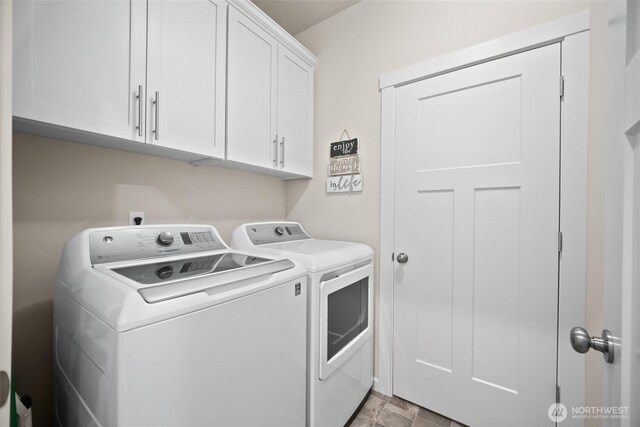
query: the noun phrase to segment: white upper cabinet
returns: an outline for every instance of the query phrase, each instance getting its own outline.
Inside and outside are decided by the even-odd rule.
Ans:
[[[276,168],[276,118],[277,100],[276,96],[278,43],[275,39],[253,21],[230,6],[229,11],[228,45],[227,102],[227,159],[245,164],[267,168]]]
[[[226,22],[226,0],[161,1],[65,0],[44,1],[34,0],[18,0],[16,4],[14,34],[14,116],[30,121],[60,127],[50,129],[52,136],[92,140],[92,135],[78,137],[67,131],[82,131],[146,144],[124,144],[120,141],[107,142],[102,145],[191,160],[206,157],[224,158]],[[41,133],[42,126],[27,124],[26,131],[33,125]],[[155,146],[172,150],[154,150]],[[189,154],[177,154],[172,149]]]
[[[227,2],[223,1],[192,0],[188,1],[148,1],[148,27],[146,120],[147,126],[146,141],[152,144],[212,157],[224,158],[224,112],[226,13]]]
[[[14,115],[23,118],[130,140],[144,141],[136,128],[139,122],[137,103],[138,87],[145,84],[146,2],[137,0],[129,1],[39,1],[19,0],[14,2],[14,86],[13,107]]]
[[[303,176],[313,176],[313,137],[312,133],[313,113],[313,68],[284,46],[280,46],[278,56],[278,106],[277,110],[279,143],[278,167],[283,171]]]
[[[242,10],[229,7],[228,49],[227,134],[227,160],[266,169],[285,178],[311,177],[313,172],[313,66],[315,58],[298,45],[286,44],[278,36],[282,30],[278,28],[265,28],[265,21],[258,20],[260,12],[253,11],[244,3],[232,2]],[[303,58],[299,53],[306,53]]]
[[[310,177],[312,173],[313,71],[316,60],[314,56],[248,0],[14,0],[14,90],[13,95],[14,127],[15,131],[178,159],[203,164],[224,161],[230,166],[289,178]]]

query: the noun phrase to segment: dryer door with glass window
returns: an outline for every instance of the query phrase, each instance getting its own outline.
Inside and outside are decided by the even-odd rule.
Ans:
[[[334,275],[330,273],[322,277],[327,279],[320,281],[320,364],[319,375],[321,380],[328,377],[358,350],[361,346],[372,334],[373,324],[372,308],[373,286],[373,267],[371,263],[354,270],[341,274]]]

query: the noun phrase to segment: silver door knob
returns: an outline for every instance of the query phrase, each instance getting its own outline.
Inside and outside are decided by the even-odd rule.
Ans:
[[[10,392],[11,385],[10,384],[10,379],[6,371],[0,371],[0,407],[3,407],[8,400]]]
[[[613,337],[610,331],[606,329],[602,330],[602,337],[590,337],[588,333],[584,328],[578,327],[573,327],[570,333],[570,341],[574,350],[580,353],[586,353],[590,348],[603,353],[604,360],[608,363],[613,363],[614,359],[614,352]]]
[[[408,259],[408,255],[404,253],[399,253],[396,258],[397,262],[403,264],[407,262],[409,258]]]

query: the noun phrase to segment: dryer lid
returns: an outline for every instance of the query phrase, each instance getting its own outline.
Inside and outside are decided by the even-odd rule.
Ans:
[[[311,272],[322,271],[358,261],[373,255],[372,249],[365,244],[326,240],[309,239],[296,241],[266,245],[259,247],[266,253],[276,256],[294,259],[300,262]]]

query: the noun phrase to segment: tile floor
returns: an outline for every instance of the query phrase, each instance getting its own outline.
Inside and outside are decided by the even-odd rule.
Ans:
[[[433,427],[464,427],[463,425],[438,414],[394,396],[390,398],[372,390],[371,394],[356,416],[349,425],[349,427]]]

